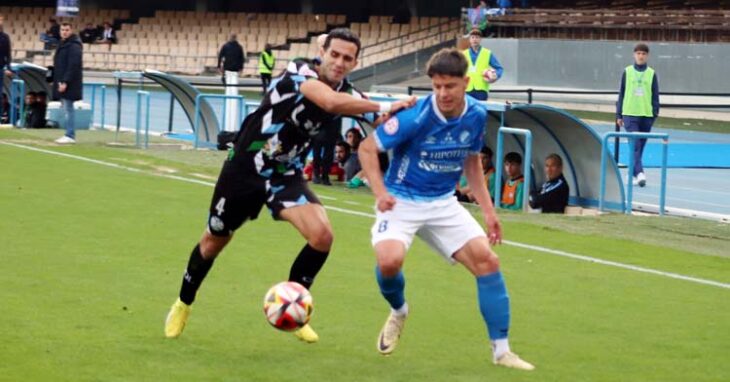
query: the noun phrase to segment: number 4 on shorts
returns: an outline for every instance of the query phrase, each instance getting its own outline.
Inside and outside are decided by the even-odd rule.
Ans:
[[[225,197],[221,197],[215,207],[218,216],[222,216],[224,209],[225,201],[226,201]]]

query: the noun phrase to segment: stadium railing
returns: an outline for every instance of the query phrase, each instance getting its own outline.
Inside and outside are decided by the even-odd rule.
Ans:
[[[641,133],[619,132],[607,132],[602,139],[600,183],[599,211],[603,211],[606,188],[606,163],[609,155],[608,142],[611,137],[619,138],[621,137],[628,138],[629,142],[629,149],[627,175],[627,187],[626,200],[624,210],[625,214],[631,214],[633,208],[632,204],[633,194],[633,183],[630,176],[633,172],[634,166],[634,156],[632,155],[637,139],[662,139],[662,158],[660,188],[659,203],[659,215],[663,216],[665,212],[666,184],[669,135],[665,133]]]

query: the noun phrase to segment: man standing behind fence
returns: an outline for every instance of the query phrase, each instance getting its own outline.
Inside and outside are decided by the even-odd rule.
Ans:
[[[617,124],[628,132],[637,132],[646,133],[650,132],[653,124],[659,112],[659,90],[658,79],[653,68],[648,67],[649,47],[643,43],[639,43],[634,48],[634,64],[626,67],[622,76],[617,107]],[[637,139],[635,144],[633,153],[628,154],[634,156],[633,184],[644,188],[646,182],[646,177],[643,170],[642,157],[646,139]]]
[[[0,99],[1,101],[4,87],[4,76],[6,75],[10,77],[12,76],[12,72],[10,71],[11,57],[11,42],[10,38],[3,30],[4,15],[0,14]],[[4,113],[3,104],[0,100],[0,117]]]
[[[61,144],[71,144],[75,143],[75,131],[74,102],[82,99],[83,85],[82,60],[82,43],[78,36],[72,33],[72,28],[70,24],[63,22],[60,29],[61,40],[54,56],[53,83],[53,100],[61,99],[66,118],[65,123],[66,134],[54,142]]]
[[[238,76],[243,67],[245,60],[245,55],[243,47],[238,43],[236,34],[231,34],[229,40],[221,48],[218,57],[218,68],[224,76],[225,92],[226,96],[238,96]],[[236,131],[240,124],[239,113],[240,106],[239,102],[233,99],[226,100],[226,111],[225,115],[226,121],[224,128],[227,131]]]

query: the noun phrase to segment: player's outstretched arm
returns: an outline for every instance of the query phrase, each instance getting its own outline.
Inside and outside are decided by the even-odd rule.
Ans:
[[[370,184],[370,186],[376,198],[377,207],[379,211],[384,212],[392,209],[395,204],[395,198],[388,193],[383,181],[383,177],[380,171],[380,166],[378,158],[378,149],[373,135],[369,135],[360,145],[358,152],[359,159],[363,170]]]
[[[300,90],[305,97],[330,114],[352,115],[375,112],[386,113],[394,113],[404,108],[410,107],[415,104],[416,97],[410,97],[406,99],[393,102],[376,102],[365,99],[357,98],[345,93],[337,92],[324,83],[318,80],[308,80],[301,85]]]
[[[482,167],[481,160],[478,154],[468,156],[465,162],[465,167],[464,171],[470,188],[483,213],[485,221],[487,225],[489,242],[493,245],[501,243],[502,237],[501,226],[498,218],[488,190],[484,181],[484,177]]]

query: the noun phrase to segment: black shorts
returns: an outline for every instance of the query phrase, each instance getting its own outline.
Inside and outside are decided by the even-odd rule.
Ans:
[[[264,204],[267,205],[274,219],[279,220],[281,211],[287,208],[310,203],[322,204],[316,196],[309,188],[301,174],[290,176],[267,179],[252,171],[244,168],[236,161],[226,161],[216,184],[214,193],[210,204],[207,228],[210,233],[216,236],[229,236],[247,220],[256,220]]]

